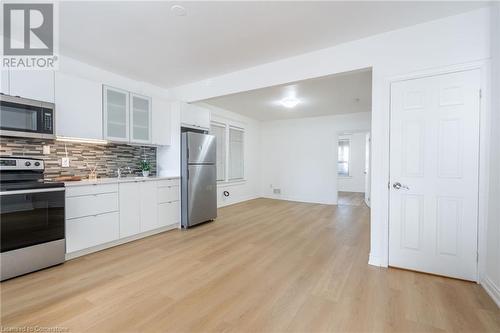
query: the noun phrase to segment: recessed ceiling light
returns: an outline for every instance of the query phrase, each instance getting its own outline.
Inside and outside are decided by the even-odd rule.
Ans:
[[[280,104],[285,107],[288,108],[293,108],[299,104],[300,100],[296,98],[292,97],[288,97],[280,101]]]
[[[187,15],[187,11],[186,8],[180,5],[173,5],[170,10],[173,15],[178,16],[185,16]]]

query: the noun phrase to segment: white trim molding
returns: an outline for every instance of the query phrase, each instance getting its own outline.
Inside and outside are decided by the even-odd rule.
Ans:
[[[104,250],[120,245],[137,240],[151,236],[168,231],[175,229],[181,229],[180,223],[173,224],[148,231],[142,233],[119,239],[102,244],[76,251],[68,253],[66,253],[65,258],[66,261],[73,259],[96,252]]]
[[[278,195],[270,194],[272,195],[263,195],[262,198],[272,199],[275,200],[288,201],[304,203],[318,204],[329,205],[337,205],[337,202],[331,202],[319,200],[313,200],[296,196]]]
[[[500,287],[495,285],[493,281],[486,276],[481,280],[481,284],[484,289],[487,293],[494,301],[500,309]]]
[[[373,266],[382,267],[387,267],[387,266],[380,257],[375,256],[370,253],[369,255],[369,259],[368,264]]]
[[[229,200],[224,202],[219,203],[218,207],[216,208],[220,208],[237,204],[252,200],[256,199],[261,198],[260,196],[256,195],[248,195],[250,196],[241,197],[237,199],[233,200]]]

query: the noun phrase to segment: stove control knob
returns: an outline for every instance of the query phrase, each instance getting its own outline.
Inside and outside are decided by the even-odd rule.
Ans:
[[[40,167],[40,162],[35,162],[34,165],[38,167],[39,165]]]
[[[25,161],[25,166],[29,167],[31,164],[31,162],[27,161],[26,163]]]

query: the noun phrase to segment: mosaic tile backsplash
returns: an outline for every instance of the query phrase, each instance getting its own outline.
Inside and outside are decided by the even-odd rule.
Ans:
[[[50,179],[59,176],[81,176],[85,179],[90,172],[88,167],[92,167],[97,166],[97,171],[98,177],[117,177],[116,171],[118,167],[123,168],[130,167],[133,174],[141,174],[139,167],[139,163],[144,159],[148,160],[151,164],[151,175],[156,175],[156,147],[151,147],[133,146],[122,144],[114,144],[110,143],[106,145],[57,141],[52,140],[6,137],[0,137],[0,155],[5,156],[23,156],[27,157],[40,158],[45,161],[45,178]],[[61,168],[61,158],[66,156],[65,148],[70,160],[70,167],[66,168]],[[43,151],[43,145],[50,145],[50,154],[44,156]],[[128,170],[124,171],[125,176]]]

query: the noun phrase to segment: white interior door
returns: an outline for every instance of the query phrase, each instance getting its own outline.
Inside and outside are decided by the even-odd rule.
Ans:
[[[391,85],[390,210],[389,245],[389,265],[468,280],[477,280],[477,235],[480,96],[480,73],[478,69],[398,82]]]

